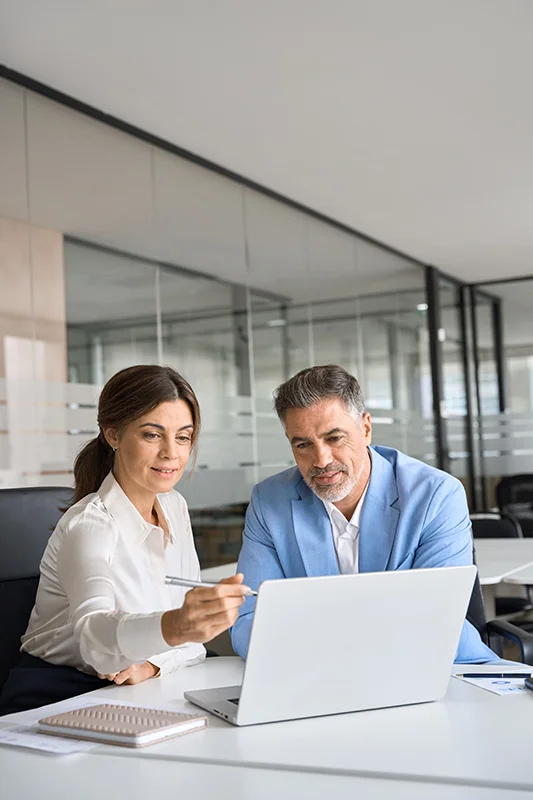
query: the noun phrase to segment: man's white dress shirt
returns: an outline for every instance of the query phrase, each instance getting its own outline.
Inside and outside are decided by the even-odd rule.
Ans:
[[[340,574],[353,574],[358,572],[359,533],[361,512],[368,487],[368,483],[349,521],[334,504],[326,500],[322,500],[330,519]]]
[[[188,643],[175,648],[169,647],[161,633],[161,618],[164,611],[180,607],[188,588],[164,585],[165,574],[200,580],[200,568],[194,545],[187,505],[183,497],[174,490],[157,496],[156,509],[166,522],[169,536],[166,545],[163,528],[147,523],[109,472],[98,491],[83,498],[64,514],[51,536],[40,565],[40,579],[35,604],[26,633],[22,638],[22,650],[52,663],[73,666],[86,672],[106,674],[118,672],[133,664],[149,660],[165,674],[181,666],[198,663],[205,658],[205,648],[199,643]]]

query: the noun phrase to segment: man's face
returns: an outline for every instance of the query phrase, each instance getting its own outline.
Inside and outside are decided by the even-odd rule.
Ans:
[[[357,422],[338,398],[327,398],[306,409],[288,409],[284,425],[296,462],[305,481],[316,495],[333,503],[341,501],[348,496],[357,485],[365,469],[368,459],[367,447],[371,441],[371,423],[369,413],[364,413],[361,421]]]

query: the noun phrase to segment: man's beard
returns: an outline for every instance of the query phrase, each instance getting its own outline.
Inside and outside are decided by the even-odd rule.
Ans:
[[[305,482],[314,493],[321,499],[332,503],[339,502],[347,497],[358,483],[364,467],[364,461],[357,474],[350,474],[347,466],[339,462],[333,462],[324,468],[311,468],[304,477]],[[337,472],[344,473],[340,480],[332,485],[322,485],[315,480],[317,476],[333,472]]]

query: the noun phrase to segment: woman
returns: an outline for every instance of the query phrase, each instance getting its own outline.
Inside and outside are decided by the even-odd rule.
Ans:
[[[165,574],[199,580],[200,574],[186,503],[182,496],[173,490],[197,444],[200,422],[198,401],[190,385],[172,368],[151,365],[126,368],[111,378],[101,392],[98,408],[99,435],[82,448],[74,465],[74,502],[58,523],[44,553],[36,602],[23,640],[20,664],[11,672],[0,700],[0,715],[32,708],[114,683],[131,684],[171,672],[181,666],[197,664],[205,658],[204,643],[233,625],[247,590],[240,575],[224,580],[214,588],[187,589],[164,584]]]

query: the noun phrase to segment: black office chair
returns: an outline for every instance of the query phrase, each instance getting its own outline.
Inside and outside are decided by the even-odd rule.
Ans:
[[[520,661],[527,664],[533,665],[533,634],[528,632],[505,620],[492,620],[487,622],[485,612],[481,587],[477,574],[467,612],[466,618],[476,629],[484,642],[500,656],[502,656],[502,640],[510,641],[518,645],[520,652]],[[473,544],[473,558],[475,564],[475,548]]]
[[[72,503],[72,490],[64,487],[30,487],[26,488],[0,489],[0,693],[9,671],[17,662],[19,657],[20,639],[25,632],[34,603],[39,579],[39,564],[52,531],[63,513],[60,508]]]
[[[523,531],[524,536],[529,537],[533,537],[533,474],[518,474],[503,477],[496,486],[495,490],[497,503],[499,510],[503,513],[509,513],[518,519]]]
[[[524,538],[520,523],[513,515],[495,512],[482,512],[470,514],[474,539],[489,538]],[[533,599],[531,593],[531,587],[525,587],[526,596],[505,596],[495,598],[496,612],[497,616],[521,613],[533,608]]]
[[[520,523],[511,513],[488,512],[480,512],[471,514],[470,516],[474,538],[523,538],[523,532]]]

